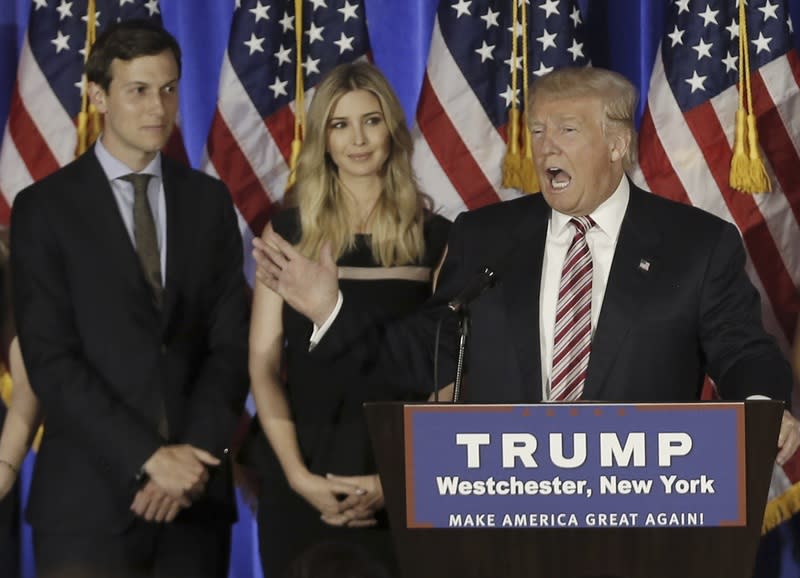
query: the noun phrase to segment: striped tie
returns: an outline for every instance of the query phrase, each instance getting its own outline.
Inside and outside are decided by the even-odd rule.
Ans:
[[[560,281],[555,323],[550,397],[550,401],[571,401],[579,399],[583,393],[591,347],[591,324],[592,258],[586,239],[586,231],[596,224],[589,216],[572,218],[571,222],[576,230],[564,262]]]

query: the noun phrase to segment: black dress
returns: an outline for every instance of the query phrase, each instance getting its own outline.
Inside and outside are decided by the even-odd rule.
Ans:
[[[287,382],[287,394],[303,459],[311,472],[316,474],[359,475],[373,474],[377,471],[369,442],[362,405],[368,396],[363,370],[344,357],[333,363],[322,363],[308,354],[309,340],[313,329],[311,321],[284,304],[283,315],[285,373]],[[258,515],[260,551],[265,578],[281,578],[292,560],[313,544],[323,541],[356,543],[396,573],[391,539],[385,513],[379,512],[377,527],[362,529],[330,527],[321,521],[319,512],[291,490],[269,443],[263,445],[266,454],[261,462],[262,485]],[[355,248],[338,259],[340,280],[339,285],[345,300],[354,300],[378,321],[387,321],[407,315],[419,307],[431,294],[430,273],[437,264],[446,245],[450,222],[441,216],[429,214],[424,227],[425,254],[420,262],[408,267],[383,268],[374,261],[367,236],[358,235]],[[273,219],[272,226],[280,235],[294,243],[300,237],[299,216],[297,209],[282,211]]]

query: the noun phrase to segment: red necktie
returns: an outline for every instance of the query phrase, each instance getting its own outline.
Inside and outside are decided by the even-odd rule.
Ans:
[[[563,267],[560,281],[554,333],[553,358],[550,385],[550,401],[571,401],[579,399],[583,392],[591,348],[591,324],[592,258],[586,239],[586,233],[595,223],[589,216],[571,218],[570,222],[575,228],[575,234],[569,247]]]

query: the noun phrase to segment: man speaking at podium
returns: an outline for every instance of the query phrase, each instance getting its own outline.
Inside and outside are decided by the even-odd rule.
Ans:
[[[307,260],[276,234],[254,242],[260,279],[316,324],[310,343],[320,355],[335,356],[345,348],[361,350],[367,367],[377,368],[376,388],[411,388],[429,392],[437,321],[468,298],[471,322],[464,391],[459,401],[486,403],[593,400],[636,402],[692,401],[699,399],[705,375],[712,376],[723,399],[740,400],[756,395],[788,402],[793,381],[789,364],[761,324],[759,295],[745,273],[745,252],[736,227],[697,208],[676,203],[638,189],[624,174],[634,161],[636,89],[621,75],[597,68],[567,68],[536,79],[530,94],[528,122],[542,194],[528,196],[461,214],[452,227],[437,291],[423,312],[402,323],[376,330],[360,313],[358,303],[343,302],[338,291],[336,265],[325,250],[318,262]],[[798,422],[785,410],[780,432],[778,462],[782,464],[800,445]],[[455,368],[454,323],[446,323],[440,350],[440,375],[451,381]],[[482,293],[479,273],[489,266],[497,281]]]

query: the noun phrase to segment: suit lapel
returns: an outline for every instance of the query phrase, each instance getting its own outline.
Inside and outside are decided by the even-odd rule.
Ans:
[[[106,266],[111,270],[116,270],[116,274],[122,277],[124,285],[135,288],[149,296],[150,291],[146,284],[136,252],[124,223],[107,177],[94,153],[90,151],[75,162],[86,164],[79,172],[86,180],[80,187],[85,195],[86,203],[87,225],[96,231],[94,238],[103,240],[99,245],[109,256],[106,260]]]
[[[585,399],[613,399],[613,393],[606,392],[609,385],[606,381],[619,349],[619,344],[627,337],[642,302],[658,277],[660,238],[658,221],[646,210],[646,195],[650,194],[631,185],[631,196],[622,224],[597,326],[593,340],[584,395]]]
[[[539,299],[544,251],[549,211],[545,206],[540,208],[531,219],[523,219],[523,226],[516,236],[514,248],[505,262],[515,265],[506,267],[499,273],[507,279],[501,279],[507,319],[511,333],[511,339],[515,346],[521,373],[519,399],[537,401],[541,399],[541,366],[539,336]]]
[[[181,194],[181,188],[183,184],[177,169],[167,158],[162,155],[162,169],[165,199],[167,231],[166,269],[162,317],[165,321],[169,319],[176,303],[178,282],[183,272],[181,266],[186,263],[184,252],[187,247],[187,220],[179,217],[186,212],[182,206],[185,196]]]

